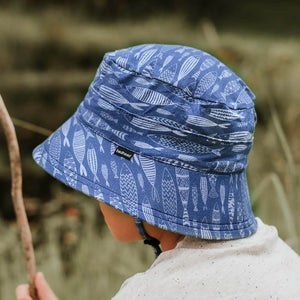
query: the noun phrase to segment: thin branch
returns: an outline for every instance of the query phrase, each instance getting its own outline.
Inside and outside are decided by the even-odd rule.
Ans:
[[[33,132],[38,133],[45,136],[50,136],[52,132],[53,131],[51,131],[47,129],[31,123],[26,121],[21,120],[16,118],[11,118],[13,122],[14,125],[28,130]]]
[[[0,86],[6,90],[15,90],[17,89],[22,91],[39,90],[49,90],[53,89],[57,90],[74,89],[80,89],[84,88],[89,85],[94,75],[94,70],[81,71],[73,70],[68,71],[58,72],[57,71],[39,72],[31,72],[31,71],[8,73],[1,79]]]
[[[18,225],[20,229],[21,233],[21,239],[25,257],[26,263],[26,268],[28,276],[30,294],[33,299],[37,299],[36,292],[34,284],[35,268],[35,260],[31,234],[26,213],[24,206],[24,202],[22,192],[22,174],[19,147],[16,135],[14,126],[1,96],[0,94],[0,119],[3,127],[7,142],[8,146],[10,161],[11,172],[12,186],[11,191],[13,203],[17,219]]]

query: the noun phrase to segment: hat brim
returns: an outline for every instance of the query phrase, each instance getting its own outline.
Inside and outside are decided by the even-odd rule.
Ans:
[[[77,112],[68,120],[40,145],[34,149],[33,156],[36,162],[51,175],[68,186],[73,188],[99,200],[123,212],[143,220],[148,223],[158,227],[185,235],[195,236],[204,239],[235,239],[250,236],[256,231],[257,226],[256,221],[251,209],[245,171],[234,174],[212,174],[184,169],[135,153],[130,160],[113,153],[118,145],[97,134],[79,120]]]

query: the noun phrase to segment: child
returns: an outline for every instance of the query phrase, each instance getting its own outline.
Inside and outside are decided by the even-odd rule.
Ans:
[[[247,156],[252,145],[256,116],[254,105],[254,95],[244,82],[226,66],[214,57],[198,49],[177,45],[146,44],[119,50],[105,55],[85,98],[74,115],[35,150],[33,155],[36,162],[57,179],[79,191],[98,199],[106,222],[115,238],[121,241],[130,241],[142,239],[153,247],[157,258],[150,269],[127,280],[113,299],[265,299],[269,298],[286,299],[299,299],[300,259],[279,237],[275,228],[264,224],[260,219],[254,217],[250,204],[246,176]],[[37,274],[36,284],[40,300],[56,299],[41,274]],[[18,299],[30,299],[25,285],[18,288]]]

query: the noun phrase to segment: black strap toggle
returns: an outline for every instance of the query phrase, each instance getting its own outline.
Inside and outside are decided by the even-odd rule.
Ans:
[[[160,245],[160,241],[157,239],[149,235],[146,231],[144,227],[143,222],[141,219],[137,218],[135,218],[135,222],[138,230],[140,234],[144,239],[144,243],[153,247],[155,254],[155,258],[157,258],[160,254],[162,251],[159,245]]]

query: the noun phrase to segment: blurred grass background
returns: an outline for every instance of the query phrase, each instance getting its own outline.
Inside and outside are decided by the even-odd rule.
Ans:
[[[77,106],[81,102],[105,52],[142,43],[167,43],[182,44],[202,49],[218,57],[246,81],[257,96],[256,105],[258,120],[254,145],[249,158],[248,178],[254,211],[265,223],[275,225],[281,237],[296,251],[300,253],[299,235],[300,231],[300,168],[300,57],[300,6],[298,1],[255,1],[238,3],[232,0],[222,1],[145,1],[129,0],[111,1],[101,0],[81,1],[77,0],[51,1],[6,1],[0,0],[0,91],[16,124],[20,124],[20,120],[31,122],[52,131],[74,112]],[[24,125],[16,127],[20,145],[24,178],[24,197],[33,235],[38,270],[42,270],[60,299],[110,299],[127,277],[144,270],[153,262],[152,250],[140,243],[120,244],[113,240],[105,226],[96,201],[69,189],[50,177],[34,163],[31,157],[32,149],[46,137],[26,129]],[[26,281],[25,266],[10,195],[10,174],[7,150],[2,130],[0,132],[0,299],[13,299],[16,285]]]

